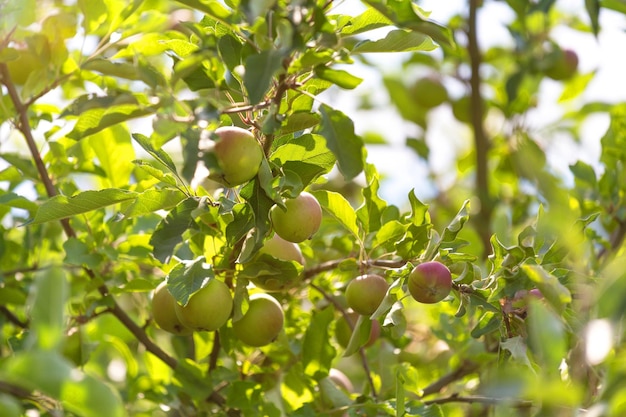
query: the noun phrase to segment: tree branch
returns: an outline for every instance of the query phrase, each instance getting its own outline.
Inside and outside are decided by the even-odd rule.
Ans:
[[[424,401],[425,405],[453,403],[478,403],[492,405],[499,405],[506,404],[515,407],[531,407],[534,403],[531,401],[512,398],[500,398],[480,396],[469,396],[465,397],[452,395],[451,396],[439,398],[432,400]]]
[[[459,380],[465,376],[474,373],[478,369],[478,365],[476,363],[469,361],[464,361],[458,368],[440,378],[440,379],[432,383],[423,389],[421,397],[422,398],[435,394],[439,392],[445,387],[455,381]]]
[[[8,321],[21,328],[24,329],[28,328],[29,324],[28,321],[25,322],[20,319],[5,306],[0,306],[0,313],[1,313],[6,317]]]
[[[471,107],[471,123],[474,135],[474,141],[476,157],[476,173],[475,184],[476,192],[480,205],[480,210],[475,218],[476,228],[483,244],[483,256],[485,260],[491,249],[491,219],[493,209],[489,189],[488,155],[490,144],[483,125],[484,112],[480,88],[482,83],[480,73],[480,68],[482,59],[477,36],[477,11],[482,0],[469,0],[468,35],[468,51],[470,59],[471,71],[470,83],[471,91],[470,101]]]

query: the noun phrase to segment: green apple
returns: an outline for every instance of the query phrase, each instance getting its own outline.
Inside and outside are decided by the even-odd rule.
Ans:
[[[554,80],[560,81],[569,79],[576,73],[579,61],[578,56],[575,51],[568,49],[558,49],[551,54],[547,59],[551,59],[551,64],[546,68],[545,73],[548,77]]]
[[[233,331],[236,337],[244,343],[253,347],[259,347],[267,345],[277,338],[283,327],[284,321],[284,314],[281,305],[277,302],[275,298],[263,293],[258,293],[250,296],[248,309],[241,319],[233,322]]]
[[[220,172],[212,172],[210,177],[219,181],[230,187],[233,187],[244,183],[254,178],[257,174],[264,156],[262,148],[254,136],[251,132],[242,128],[235,126],[223,126],[214,131],[216,139],[208,150],[211,153],[215,156]]]
[[[152,299],[152,309],[153,319],[160,328],[168,332],[179,335],[186,335],[191,334],[193,330],[183,325],[177,316],[175,310],[177,303],[175,299],[167,288],[167,283],[164,281],[158,285],[154,291]]]
[[[259,251],[259,254],[266,254],[283,261],[294,261],[304,266],[305,261],[299,246],[295,243],[284,240],[277,234],[275,234],[267,240]],[[281,275],[262,274],[250,280],[254,283],[254,285],[267,291],[282,291],[292,287],[300,280],[296,279],[285,278]]]
[[[431,76],[418,79],[412,87],[411,90],[411,95],[414,101],[420,106],[427,109],[430,109],[438,106],[445,102],[448,98],[447,90],[439,78]]]
[[[230,316],[233,308],[233,301],[232,296],[228,287],[224,282],[214,278],[209,281],[208,284],[193,294],[191,296],[185,306],[176,303],[175,307],[175,311],[178,318],[183,325],[194,330],[201,331],[213,331],[218,329],[224,325]]]
[[[298,197],[291,199],[285,201],[286,210],[276,205],[270,211],[270,216],[274,230],[282,238],[290,242],[298,243],[310,238],[320,228],[322,217],[322,212],[320,204],[314,196],[307,192],[302,192]]]
[[[471,111],[470,104],[471,100],[469,96],[466,95],[456,100],[452,101],[451,105],[453,114],[455,118],[459,121],[463,123],[471,123]]]
[[[348,320],[342,315],[335,323],[335,338],[339,345],[345,349],[347,347],[353,332],[352,328],[356,325],[359,315],[359,314],[353,311],[349,311],[347,314]],[[380,323],[376,320],[371,320],[372,324],[369,338],[365,346],[366,347],[370,346],[379,338],[381,330],[380,327]]]
[[[452,282],[450,270],[446,266],[439,262],[435,261],[420,263],[411,271],[408,281],[408,288],[410,293],[415,300],[422,303],[431,304],[436,303],[447,297],[451,290],[452,286]]]
[[[369,316],[374,313],[381,303],[384,298],[389,287],[388,283],[382,276],[375,274],[365,274],[357,277],[350,282],[347,287],[345,293],[347,303],[349,307],[359,314]]]

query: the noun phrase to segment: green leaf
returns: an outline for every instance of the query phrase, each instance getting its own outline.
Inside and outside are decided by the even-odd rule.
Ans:
[[[579,96],[586,91],[588,85],[590,81],[592,81],[596,74],[595,72],[591,72],[583,75],[578,75],[574,77],[566,83],[561,95],[558,100],[559,103],[562,103],[566,101],[571,100]]]
[[[181,202],[172,210],[168,214],[165,218],[160,221],[151,237],[149,242],[153,247],[153,253],[154,257],[163,263],[168,263],[172,256],[176,246],[183,241],[183,234],[189,229],[194,227],[195,223],[191,213],[198,208],[199,202],[196,198],[187,198]]]
[[[319,66],[315,68],[315,73],[319,78],[330,82],[342,88],[347,89],[353,89],[357,87],[363,80],[343,70],[337,70],[329,68],[325,66]]]
[[[362,172],[364,167],[365,151],[364,143],[360,137],[355,134],[353,121],[340,111],[331,108],[323,104],[320,108],[322,116],[322,125],[319,133],[326,138],[328,148],[336,155],[339,169],[347,180],[352,179]]]
[[[175,206],[185,198],[185,194],[179,190],[175,189],[149,189],[138,195],[136,199],[125,209],[123,211],[124,216],[128,218],[137,217],[152,213],[159,210],[168,210]]]
[[[450,223],[445,229],[441,238],[441,242],[450,242],[454,241],[466,222],[469,220],[470,202],[469,200],[466,200],[461,207],[456,215]]]
[[[65,263],[82,266],[86,266],[93,269],[97,267],[102,260],[102,256],[96,253],[92,253],[90,249],[84,242],[72,237],[67,240],[63,245],[63,247],[66,253]]]
[[[303,188],[313,181],[317,177],[330,171],[333,167],[336,161],[334,154],[327,148],[325,139],[322,136],[313,134],[306,134],[292,140],[276,149],[270,156],[271,161],[281,166],[286,171],[295,172],[300,177]]]
[[[129,186],[133,165],[131,162],[135,156],[134,149],[131,143],[130,134],[125,126],[121,125],[115,125],[101,131],[93,135],[88,138],[89,143],[96,154],[101,166],[106,173],[109,187],[117,188]]]
[[[15,384],[32,391],[39,391],[61,402],[66,410],[77,415],[88,417],[122,417],[126,415],[122,401],[117,392],[103,382],[72,367],[70,363],[57,352],[46,350],[34,350],[19,353],[4,363],[1,373],[3,377]]]
[[[137,193],[131,191],[113,188],[96,191],[87,191],[81,192],[71,197],[61,196],[56,196],[44,202],[39,208],[32,222],[27,223],[32,225],[59,220],[119,203],[133,200],[137,197]]]
[[[251,55],[246,58],[245,63],[244,85],[248,93],[248,97],[250,104],[257,104],[263,99],[267,91],[276,72],[281,68],[283,55],[279,51],[273,50],[267,50],[257,54]]]
[[[355,353],[363,346],[368,342],[370,336],[372,324],[372,320],[368,317],[359,315],[357,320],[354,326],[354,329],[343,356],[346,357],[353,355]]]
[[[554,311],[549,308],[540,300],[536,300],[531,297],[529,301],[528,312],[526,320],[528,328],[528,332],[529,344],[533,353],[541,366],[543,373],[551,375],[559,375],[561,363],[567,352],[567,348],[565,328],[561,318]]]
[[[599,15],[601,6],[599,0],[585,0],[585,6],[590,19],[593,32],[597,38],[599,31],[600,27],[599,22]]]
[[[406,28],[429,36],[437,43],[451,47],[455,45],[450,30],[434,22],[424,19],[416,13],[412,0],[401,0],[390,2],[383,0],[370,0],[364,2],[374,8],[389,19],[395,24],[400,27]]]
[[[356,212],[359,221],[366,233],[378,231],[381,227],[382,212],[388,204],[378,196],[378,191],[380,186],[379,181],[379,176],[374,165],[366,163],[365,170],[367,185],[361,192],[363,196],[363,202]]]
[[[172,269],[166,278],[167,280],[167,287],[178,303],[184,306],[188,303],[189,297],[208,284],[209,280],[214,279],[214,273],[211,265],[205,262],[205,258],[202,256],[190,261],[183,261]]]
[[[516,337],[509,338],[505,341],[500,343],[501,348],[509,351],[513,359],[514,360],[527,366],[532,369],[532,365],[529,359],[527,350],[527,346],[524,340],[521,336],[514,336]]]
[[[8,207],[17,208],[26,210],[30,213],[36,212],[39,206],[35,203],[22,196],[18,195],[13,192],[6,192],[0,191],[0,204]]]
[[[177,175],[176,167],[172,159],[166,152],[161,149],[156,149],[153,145],[150,139],[144,135],[137,133],[132,134],[132,138],[147,152],[158,161],[168,168],[173,174]]]
[[[367,53],[379,53],[421,51],[431,51],[436,49],[436,45],[432,42],[431,38],[421,33],[402,30],[393,30],[382,39],[374,41],[368,40],[364,40],[356,44],[352,50],[352,54]]]
[[[314,312],[307,326],[302,346],[302,361],[307,375],[315,376],[319,374],[327,375],[330,369],[336,354],[336,350],[329,342],[331,338],[329,334],[330,325],[334,318],[334,308],[328,307],[322,310]]]
[[[215,0],[177,0],[178,2],[186,5],[194,9],[198,10],[211,16],[219,20],[224,21],[228,21],[232,15],[232,11],[223,6],[222,2]]]
[[[30,295],[30,314],[31,318],[30,325],[31,332],[28,336],[34,338],[37,345],[40,349],[49,350],[58,348],[64,339],[65,321],[65,304],[66,300],[69,295],[69,286],[67,280],[65,271],[59,266],[54,266],[50,268],[39,272],[35,276],[34,286]]]
[[[374,8],[369,7],[366,11],[361,14],[350,19],[341,29],[341,35],[346,36],[356,35],[368,31],[392,25],[392,21]]]
[[[170,185],[175,186],[177,185],[177,181],[175,177],[170,173],[168,168],[157,162],[145,161],[139,160],[135,160],[131,162],[139,167],[139,168],[158,180]]]
[[[355,211],[348,201],[340,193],[323,190],[316,191],[311,192],[320,203],[321,207],[333,217],[352,234],[355,238],[359,239],[359,230],[357,224],[357,219]]]
[[[491,311],[485,312],[471,332],[471,336],[474,338],[478,338],[486,334],[494,332],[500,328],[501,322],[501,316],[498,314]]]
[[[135,104],[122,104],[105,108],[96,108],[88,110],[80,115],[73,130],[67,136],[72,139],[79,140],[88,136],[96,133],[108,127],[133,119],[153,114],[160,105],[147,106],[143,106]]]

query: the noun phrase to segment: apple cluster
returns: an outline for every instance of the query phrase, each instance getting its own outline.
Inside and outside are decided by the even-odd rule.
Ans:
[[[179,304],[169,290],[165,281],[158,285],[153,294],[152,307],[154,321],[161,329],[177,335],[188,335],[196,331],[214,331],[224,326],[231,317],[234,305],[230,288],[218,278],[212,278],[199,290],[191,295],[185,305]],[[274,232],[266,240],[256,256],[266,255],[282,261],[295,262],[303,266],[305,261],[298,243],[310,238],[320,228],[322,217],[321,206],[315,197],[306,191],[293,198],[286,199],[283,204],[272,207],[269,214]],[[263,151],[254,134],[247,130],[234,126],[217,128],[213,133],[214,140],[203,150],[210,169],[210,177],[229,187],[241,185],[251,180],[257,175],[264,157]],[[275,340],[283,329],[284,317],[282,306],[275,298],[267,294],[259,292],[250,295],[247,307],[242,317],[232,322],[233,334],[242,342],[253,347],[265,346]],[[250,280],[258,289],[270,292],[287,290],[297,284],[298,279],[284,279],[279,275],[261,273]]]

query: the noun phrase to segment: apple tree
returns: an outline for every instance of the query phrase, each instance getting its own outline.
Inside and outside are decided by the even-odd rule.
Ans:
[[[374,0],[337,5],[332,0],[272,1],[156,0],[0,1],[0,416],[428,416],[622,416],[626,411],[625,355],[621,338],[626,292],[626,105],[618,101],[591,101],[585,95],[597,71],[583,67],[582,50],[560,44],[555,35],[562,27],[600,43],[604,16],[626,14],[622,1],[584,1],[577,10],[562,9],[559,1],[473,0],[443,23],[430,19],[428,12],[410,0]],[[398,204],[384,199],[388,166],[372,164],[372,154],[392,147],[391,135],[406,135],[401,146],[427,174],[403,173],[436,190],[429,196],[410,188]],[[600,119],[606,122],[591,140],[600,144],[597,158],[572,160],[566,173],[556,170],[554,152],[564,140],[578,150],[588,123]],[[501,25],[512,41],[484,43],[478,28],[503,9],[510,18]],[[454,157],[446,175],[428,164],[441,145]],[[363,131],[358,122],[366,117],[380,118],[381,132]],[[362,68],[377,76],[375,89],[363,90]],[[547,105],[560,109],[552,121],[537,117]],[[460,136],[462,144],[437,137],[443,130]],[[340,107],[338,95],[350,97],[356,111]],[[392,57],[399,65],[382,65],[374,56]],[[393,126],[380,115],[394,112]]]

